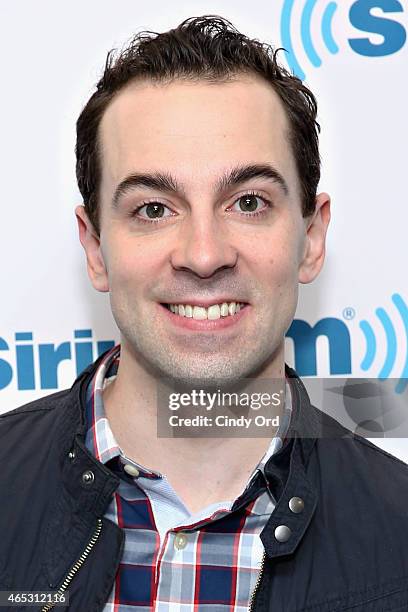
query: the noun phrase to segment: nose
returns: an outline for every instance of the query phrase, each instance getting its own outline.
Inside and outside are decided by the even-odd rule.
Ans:
[[[171,256],[171,262],[174,269],[179,270],[190,271],[203,278],[211,277],[217,271],[224,268],[233,268],[237,263],[238,253],[231,243],[231,237],[226,227],[212,214],[205,215],[193,214],[184,222],[177,235],[175,247]]]

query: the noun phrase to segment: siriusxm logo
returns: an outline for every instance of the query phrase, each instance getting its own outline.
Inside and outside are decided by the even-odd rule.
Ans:
[[[5,339],[0,337],[0,390],[9,386],[15,377],[17,390],[58,389],[58,369],[61,362],[68,360],[74,363],[77,376],[102,353],[114,346],[114,340],[94,341],[91,329],[74,330],[73,338],[58,345],[47,343],[34,343],[33,332],[16,332],[13,347]],[[344,320],[334,317],[326,317],[311,325],[305,320],[295,319],[285,335],[293,341],[294,351],[294,366],[299,376],[317,376],[317,339],[323,335],[328,341],[330,374],[334,376],[352,374],[352,345],[349,327]],[[392,318],[384,308],[380,307],[375,310],[381,329],[381,340],[386,337],[386,353],[384,361],[379,371],[375,370],[372,375],[384,380],[391,377],[397,357],[397,347],[400,343]],[[394,391],[401,394],[408,385],[408,306],[399,294],[393,294],[392,300],[406,339],[403,369]],[[367,320],[361,320],[359,324],[365,344],[365,355],[359,367],[365,372],[373,369],[378,348],[375,329]],[[356,316],[352,308],[345,308],[342,315],[347,322]]]
[[[352,374],[351,349],[351,339],[348,327],[341,319],[329,317],[320,320],[313,326],[301,319],[294,319],[286,335],[294,340],[295,368],[300,376],[317,376],[317,366],[316,341],[319,336],[324,336],[328,339],[329,349],[330,375],[337,375]],[[397,334],[391,318],[383,307],[378,307],[375,312],[381,324],[386,340],[386,353],[384,362],[379,372],[375,373],[379,380],[384,380],[390,377],[397,358]],[[392,299],[404,330],[406,341],[405,363],[395,388],[396,393],[403,393],[408,384],[408,306],[399,294],[393,294]],[[368,321],[363,320],[358,324],[365,338],[366,351],[360,367],[364,372],[372,368],[377,351],[376,337],[373,328]],[[348,308],[343,311],[343,315],[346,320],[352,320],[355,315],[353,309]]]
[[[348,39],[347,41],[352,50],[359,55],[375,57],[389,55],[397,52],[405,45],[407,35],[405,28],[399,21],[390,18],[389,14],[398,14],[404,11],[402,4],[397,0],[356,0],[349,9],[348,18],[351,25],[367,35],[356,36]],[[301,79],[305,79],[305,74],[297,59],[293,46],[291,32],[293,21],[293,14],[296,0],[284,0],[281,16],[281,36],[282,44],[287,52],[287,61],[292,71]],[[302,8],[299,27],[300,38],[306,55],[312,66],[319,67],[322,61],[316,50],[311,34],[313,13],[318,0],[302,0],[301,4]],[[337,2],[322,0],[321,4],[325,7],[321,16],[320,30],[322,39],[326,48],[332,54],[339,52],[339,47],[333,35],[333,19],[338,7]],[[378,34],[384,39],[380,42],[372,42],[367,34]]]

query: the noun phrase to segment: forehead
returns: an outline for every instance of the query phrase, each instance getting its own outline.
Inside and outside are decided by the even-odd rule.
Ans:
[[[255,76],[241,75],[232,81],[211,83],[200,80],[196,81],[177,80],[167,84],[140,81],[129,84],[114,98],[102,117],[99,133],[102,169],[102,196],[129,173],[149,169],[165,170],[182,177],[186,183],[193,180],[196,187],[203,186],[227,167],[250,162],[270,162],[286,175],[288,182],[296,180],[295,166],[288,138],[288,121],[280,98],[267,82]]]

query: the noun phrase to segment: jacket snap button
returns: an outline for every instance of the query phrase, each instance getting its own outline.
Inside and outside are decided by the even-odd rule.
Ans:
[[[71,450],[68,454],[69,459],[72,461],[75,459],[75,451],[73,450]]]
[[[94,473],[90,470],[86,470],[82,475],[82,482],[86,485],[91,485],[94,481],[95,480]]]
[[[290,510],[294,513],[301,513],[304,509],[304,502],[302,498],[298,497],[294,496],[296,497],[292,497],[289,501],[289,506]]]
[[[291,529],[285,525],[281,525],[277,527],[276,526],[274,533],[276,539],[280,542],[285,542],[290,538],[291,534]]]

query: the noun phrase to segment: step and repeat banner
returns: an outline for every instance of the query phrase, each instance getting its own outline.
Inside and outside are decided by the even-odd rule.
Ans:
[[[78,239],[74,208],[81,200],[75,181],[75,122],[102,72],[108,50],[121,47],[140,30],[165,31],[191,16],[217,14],[230,20],[241,32],[287,50],[280,56],[293,72],[305,80],[318,99],[321,134],[322,177],[319,190],[329,192],[333,200],[325,268],[313,285],[301,286],[297,314],[286,338],[286,360],[311,387],[320,379],[342,403],[346,426],[372,436],[374,442],[408,462],[408,418],[408,252],[407,146],[408,2],[395,0],[274,0],[192,2],[77,0],[54,2],[42,0],[8,3],[3,0],[0,5],[1,85],[1,228],[0,413],[71,385],[77,374],[100,354],[119,340],[106,295],[94,292],[88,280],[84,255]],[[386,419],[395,407],[399,416]],[[326,402],[315,403],[325,411]]]

